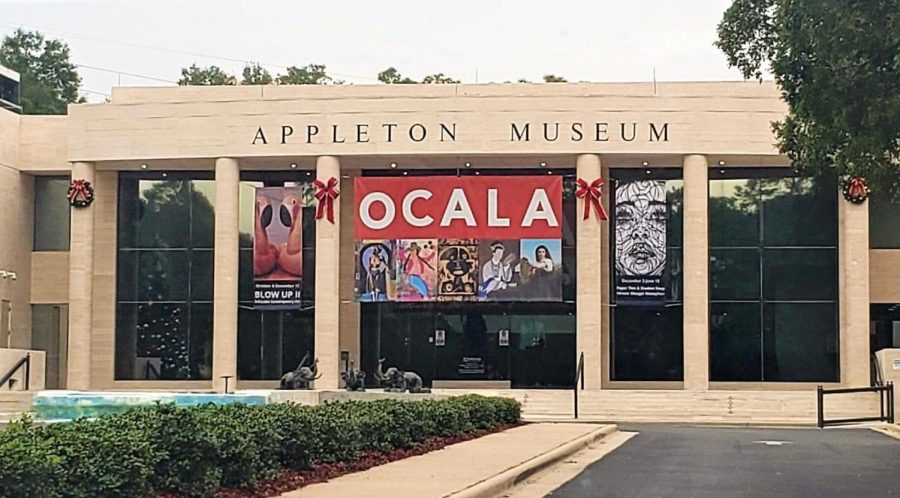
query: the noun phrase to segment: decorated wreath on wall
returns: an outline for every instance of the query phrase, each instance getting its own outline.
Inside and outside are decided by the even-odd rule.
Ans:
[[[864,178],[860,177],[854,177],[845,181],[843,188],[843,196],[848,201],[855,204],[861,204],[867,199],[870,193],[869,187],[867,185]]]
[[[67,193],[67,197],[71,206],[78,208],[88,207],[93,202],[95,197],[94,190],[90,182],[83,179],[74,179],[71,183]]]

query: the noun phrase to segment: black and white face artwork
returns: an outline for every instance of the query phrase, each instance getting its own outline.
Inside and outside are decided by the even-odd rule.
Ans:
[[[666,193],[664,181],[635,181],[619,184],[616,189],[615,202],[616,269],[619,275],[628,276],[662,276],[666,261]]]

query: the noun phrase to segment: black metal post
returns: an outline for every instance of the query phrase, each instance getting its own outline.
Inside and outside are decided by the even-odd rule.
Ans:
[[[889,423],[895,423],[895,394],[894,385],[891,381],[888,384],[888,399],[889,405],[888,407]]]
[[[820,384],[817,388],[817,422],[818,428],[823,428],[824,426],[823,398],[824,398],[823,388]]]
[[[25,391],[29,391],[30,387],[30,357],[31,359],[30,353],[26,353],[25,358],[25,376],[24,381]]]

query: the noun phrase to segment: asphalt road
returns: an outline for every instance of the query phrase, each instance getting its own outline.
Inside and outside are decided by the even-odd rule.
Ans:
[[[574,479],[549,495],[556,498],[615,497],[731,497],[735,496],[784,497],[863,497],[900,496],[900,440],[866,429],[784,429],[706,428],[659,426],[634,426],[619,429],[640,432],[611,454],[589,466]]]

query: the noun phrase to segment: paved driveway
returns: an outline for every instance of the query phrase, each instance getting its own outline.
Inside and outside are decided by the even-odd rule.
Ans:
[[[616,451],[591,465],[577,477],[549,495],[555,498],[598,497],[716,497],[747,496],[784,497],[847,497],[900,496],[900,440],[865,429],[778,429],[702,428],[659,426],[626,426],[619,429],[640,432]]]

